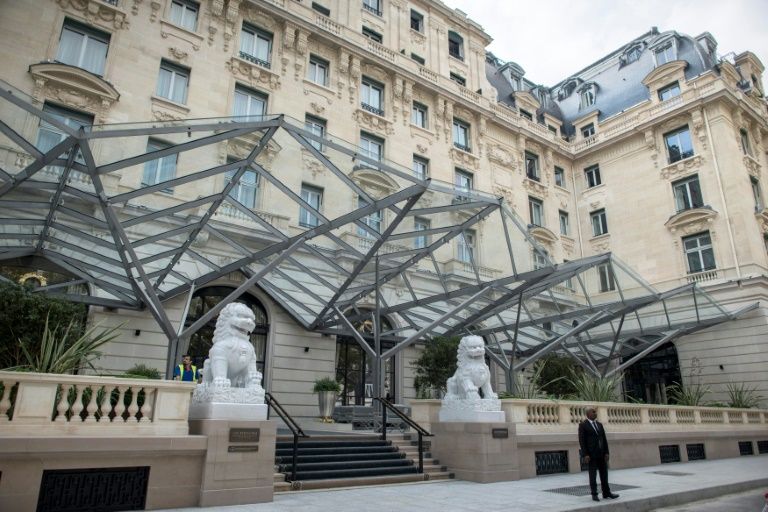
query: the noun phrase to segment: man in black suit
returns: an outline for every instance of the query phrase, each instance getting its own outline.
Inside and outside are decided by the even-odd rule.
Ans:
[[[578,431],[580,447],[584,462],[588,463],[589,481],[593,501],[599,501],[597,490],[596,474],[599,470],[603,498],[615,499],[620,495],[611,493],[608,481],[608,471],[607,466],[609,459],[609,450],[605,431],[601,423],[596,421],[597,414],[595,408],[591,407],[586,410],[587,419],[580,423]]]

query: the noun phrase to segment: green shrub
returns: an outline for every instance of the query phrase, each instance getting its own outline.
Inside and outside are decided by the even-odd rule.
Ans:
[[[439,395],[445,393],[447,380],[455,373],[457,366],[457,354],[460,337],[444,337],[438,336],[425,341],[424,348],[419,358],[415,361],[413,366],[415,373],[414,386],[419,397],[429,398],[433,396],[433,391]]]
[[[704,397],[710,392],[710,388],[697,382],[686,386],[674,381],[673,385],[667,388],[668,397],[671,403],[684,406],[700,406],[705,405]]]
[[[569,375],[583,372],[582,368],[571,358],[555,354],[551,354],[544,357],[535,363],[534,370],[534,379],[541,393],[559,398],[573,396],[577,391],[570,380],[565,377]]]
[[[571,371],[570,376],[566,379],[575,390],[572,399],[591,402],[614,402],[618,400],[618,395],[617,390],[624,377],[618,373],[608,377],[596,377],[585,372]]]
[[[317,379],[314,383],[313,392],[330,391],[340,392],[341,388],[340,384],[334,379],[329,377],[323,377],[325,378]]]
[[[27,363],[22,345],[31,353],[39,353],[47,320],[51,326],[69,326],[69,339],[78,339],[85,330],[86,306],[41,293],[33,293],[30,289],[8,282],[0,282],[0,368],[16,368]]]
[[[140,378],[153,379],[160,379],[162,378],[161,374],[159,370],[155,368],[149,367],[144,364],[136,364],[125,372],[126,377]]]

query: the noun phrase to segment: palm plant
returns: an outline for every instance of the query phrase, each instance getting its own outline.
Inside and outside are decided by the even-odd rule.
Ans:
[[[763,396],[757,395],[757,387],[750,387],[744,383],[734,384],[736,383],[729,382],[726,386],[729,397],[729,406],[736,408],[757,408]]]
[[[118,336],[117,332],[121,325],[101,330],[99,325],[93,326],[80,335],[76,334],[75,319],[64,327],[57,325],[51,328],[47,316],[41,341],[39,350],[35,351],[24,341],[20,341],[24,363],[12,369],[42,373],[55,373],[59,374],[72,373],[85,367],[95,369],[91,362],[101,356],[100,347],[113,340]]]
[[[689,406],[698,406],[705,405],[704,398],[710,391],[709,387],[697,382],[685,386],[679,382],[675,382],[667,388],[668,396],[671,402],[678,405]]]
[[[543,360],[540,363],[534,366],[534,370],[529,379],[527,379],[522,371],[515,374],[515,389],[515,393],[505,392],[499,395],[503,398],[535,399],[547,397],[546,388],[562,378],[558,377],[546,382],[542,382],[542,377],[545,372],[547,361]]]
[[[623,379],[623,375],[617,373],[609,377],[596,377],[586,372],[579,372],[571,370],[569,377],[565,380],[575,389],[572,399],[591,402],[610,402],[617,401],[618,397],[617,390]]]

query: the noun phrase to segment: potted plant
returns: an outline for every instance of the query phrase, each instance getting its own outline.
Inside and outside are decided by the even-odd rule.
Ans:
[[[318,394],[318,400],[320,412],[320,416],[323,422],[334,422],[331,418],[334,408],[337,396],[341,389],[340,385],[335,379],[328,377],[315,380],[313,391]]]

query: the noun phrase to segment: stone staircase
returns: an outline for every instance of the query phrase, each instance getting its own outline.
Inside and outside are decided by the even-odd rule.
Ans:
[[[300,440],[297,461],[297,476],[294,482],[286,481],[291,477],[292,461],[292,437],[277,437],[274,492],[372,485],[379,485],[430,480],[442,480],[454,477],[425,450],[424,459],[424,473],[418,473],[418,445],[409,434],[388,434],[388,441],[381,441],[377,435],[322,435]]]

